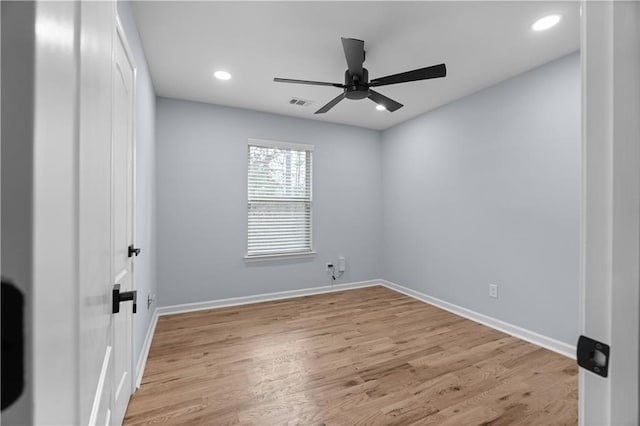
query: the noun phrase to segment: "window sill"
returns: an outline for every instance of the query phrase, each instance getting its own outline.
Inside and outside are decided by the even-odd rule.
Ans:
[[[285,253],[276,254],[254,255],[244,255],[244,262],[258,262],[263,261],[283,259],[300,258],[312,257],[316,255],[316,251],[311,251],[307,252]]]

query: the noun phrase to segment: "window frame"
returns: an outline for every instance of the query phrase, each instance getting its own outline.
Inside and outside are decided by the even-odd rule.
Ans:
[[[315,256],[316,252],[313,247],[313,171],[314,145],[261,139],[257,139],[249,138],[247,143],[246,168],[246,194],[247,206],[246,217],[247,221],[246,246],[246,252],[243,259],[247,262],[284,258],[302,258]],[[249,197],[249,169],[250,167],[249,152],[252,146],[256,147],[282,149],[289,150],[306,151],[310,157],[308,162],[309,166],[309,183],[310,187],[309,192],[309,250],[291,252],[265,253],[249,254],[249,211],[251,203]]]

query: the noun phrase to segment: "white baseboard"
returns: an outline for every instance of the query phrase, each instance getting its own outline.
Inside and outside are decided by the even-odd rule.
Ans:
[[[417,291],[386,280],[381,279],[380,281],[385,287],[458,315],[521,339],[550,350],[573,359],[576,359],[576,347],[566,343],[523,328],[465,308],[436,298]]]
[[[296,290],[268,293],[250,296],[239,297],[176,305],[161,307],[157,309],[158,316],[180,313],[191,312],[216,308],[236,306],[299,297],[340,291],[382,285],[381,279],[364,281],[309,288]]]
[[[143,345],[142,350],[139,356],[136,368],[136,388],[140,387],[150,348],[153,337],[157,323],[158,319],[158,307],[153,311],[151,322],[148,329]]]

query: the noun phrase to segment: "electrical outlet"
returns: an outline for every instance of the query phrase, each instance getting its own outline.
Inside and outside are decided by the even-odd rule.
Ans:
[[[333,263],[326,263],[326,271],[328,272],[332,272],[334,267]]]
[[[346,258],[343,256],[342,256],[338,258],[338,272],[340,272],[344,273],[346,269]]]
[[[498,285],[496,284],[489,284],[489,297],[497,299],[498,297]]]

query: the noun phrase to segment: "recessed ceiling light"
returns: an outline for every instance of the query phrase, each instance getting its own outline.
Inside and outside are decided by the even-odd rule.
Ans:
[[[384,105],[378,104],[376,107],[377,110],[380,111],[386,110],[386,107]]]
[[[540,31],[548,29],[556,25],[561,19],[561,15],[549,15],[537,20],[532,26],[533,31]]]
[[[219,70],[214,73],[214,75],[217,79],[222,80],[227,80],[231,79],[231,74],[225,71]]]

